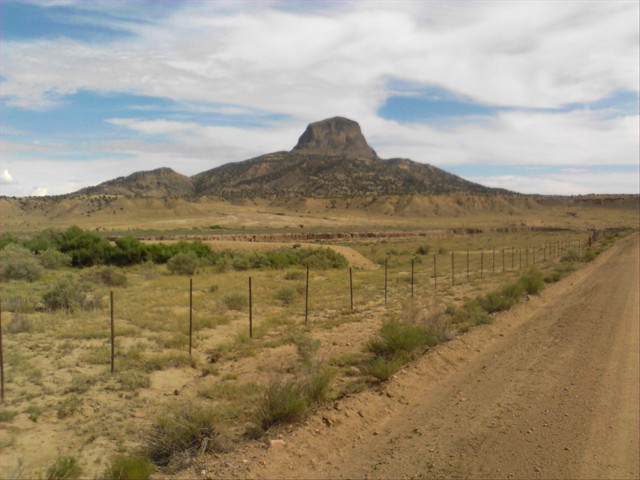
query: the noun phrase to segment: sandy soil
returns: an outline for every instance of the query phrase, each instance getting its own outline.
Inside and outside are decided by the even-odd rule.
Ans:
[[[325,408],[299,426],[280,429],[271,436],[283,440],[273,443],[258,441],[242,445],[229,454],[214,457],[179,476],[270,478],[640,478],[639,359],[639,238],[637,234],[622,241],[586,267],[496,318],[493,324],[480,327],[433,350],[399,373],[383,387],[348,397]]]

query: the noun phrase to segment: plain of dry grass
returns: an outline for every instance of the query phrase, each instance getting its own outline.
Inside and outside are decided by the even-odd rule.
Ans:
[[[450,250],[469,252],[473,268],[468,283],[464,269],[458,273],[453,287],[450,280],[450,253],[437,254],[439,269],[438,289],[433,288],[432,255],[416,255],[417,249],[427,241],[421,238],[378,240],[347,244],[374,262],[389,257],[388,300],[384,306],[384,268],[353,269],[354,311],[350,310],[349,277],[347,270],[310,271],[309,322],[304,324],[304,278],[283,270],[220,273],[208,268],[193,276],[193,356],[188,355],[189,309],[189,278],[168,273],[164,266],[143,265],[121,269],[127,279],[127,286],[107,288],[94,282],[88,286],[93,297],[103,298],[100,308],[71,312],[48,312],[41,309],[39,302],[49,283],[61,279],[80,284],[90,270],[79,271],[68,268],[47,272],[45,280],[32,283],[19,281],[2,283],[2,298],[15,299],[3,304],[3,326],[18,318],[30,328],[5,331],[6,409],[17,413],[3,423],[21,425],[19,431],[0,439],[11,456],[28,459],[35,470],[43,471],[58,455],[77,454],[82,467],[104,472],[106,464],[87,465],[82,453],[97,445],[108,454],[140,449],[144,442],[141,433],[149,430],[160,414],[191,399],[206,399],[217,412],[217,420],[232,442],[241,439],[254,417],[256,404],[270,385],[287,384],[300,374],[301,364],[314,365],[318,359],[329,362],[333,382],[324,384],[329,374],[317,376],[317,398],[334,398],[367,388],[367,371],[357,372],[366,360],[365,346],[388,316],[420,318],[422,312],[457,305],[516,280],[525,269],[487,271],[481,280],[478,271],[480,249],[500,249],[510,245],[525,248],[551,242],[585,239],[584,231],[527,235],[491,233],[429,240],[431,251]],[[26,451],[20,441],[21,436],[46,431],[57,451],[39,454]],[[109,314],[107,296],[111,288],[115,294],[116,375],[109,375]],[[249,338],[248,307],[230,309],[224,298],[233,295],[248,295],[249,274],[253,283],[253,338]],[[563,264],[558,256],[536,265],[544,275],[555,275]],[[411,302],[410,267],[414,259],[414,296]],[[274,293],[287,287],[287,303]],[[444,337],[446,325],[433,325]],[[50,425],[63,425],[51,434]]]

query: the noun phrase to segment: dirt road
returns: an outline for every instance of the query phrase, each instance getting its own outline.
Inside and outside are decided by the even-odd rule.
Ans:
[[[585,268],[496,318],[494,324],[481,327],[431,351],[379,389],[352,396],[322,410],[299,427],[283,431],[281,436],[285,443],[268,448],[257,441],[204,465],[206,476],[277,478],[640,478],[639,317],[639,238],[637,234],[622,241]]]

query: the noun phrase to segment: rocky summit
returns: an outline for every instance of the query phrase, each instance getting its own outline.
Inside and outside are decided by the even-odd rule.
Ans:
[[[377,154],[367,143],[357,122],[343,117],[335,117],[309,124],[292,151],[298,153],[333,156],[337,155],[355,158],[361,157],[366,158],[377,158]]]

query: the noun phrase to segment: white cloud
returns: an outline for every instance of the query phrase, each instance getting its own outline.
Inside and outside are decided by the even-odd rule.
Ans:
[[[31,196],[45,196],[49,195],[48,190],[47,188],[41,187],[36,187],[31,194]]]
[[[14,178],[11,174],[8,169],[3,169],[1,173],[0,174],[0,179],[1,183],[6,184],[10,184],[17,183]]]

